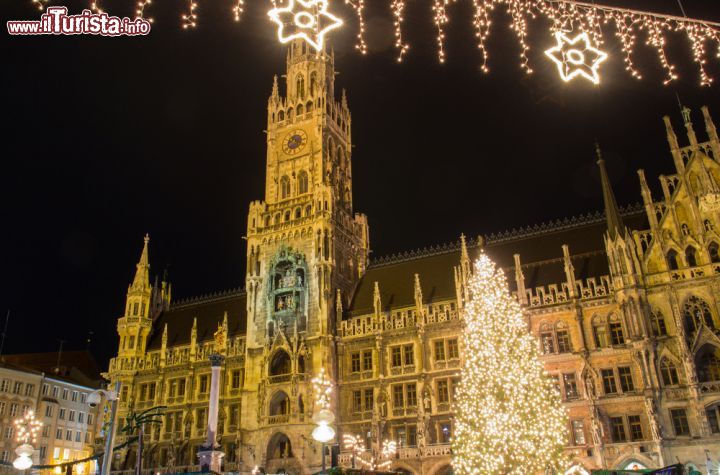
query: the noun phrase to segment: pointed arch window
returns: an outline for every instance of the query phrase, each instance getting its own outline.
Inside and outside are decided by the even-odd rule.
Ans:
[[[710,220],[706,219],[703,221],[704,229],[707,231],[711,231],[713,230],[713,226]]]
[[[280,181],[280,184],[281,198],[284,199],[288,198],[290,195],[290,180],[287,176],[283,176]]]
[[[679,378],[677,369],[674,363],[665,358],[661,361],[660,368],[660,373],[663,386],[675,386],[679,384]]]
[[[314,94],[317,86],[317,72],[313,71],[310,75],[310,88],[309,90],[310,94]]]
[[[304,99],[305,95],[305,82],[304,78],[302,74],[297,75],[296,84],[296,89],[297,97],[301,99]],[[302,112],[298,111],[298,115]]]
[[[298,193],[301,194],[307,193],[309,190],[309,182],[308,175],[306,171],[301,171],[298,176]]]
[[[298,116],[302,116],[304,113],[304,107],[302,104],[298,104],[300,105],[297,105],[297,114]]]
[[[704,382],[709,382],[720,381],[720,349],[711,345],[707,345],[702,348],[697,357],[697,372],[699,381]]]
[[[696,250],[694,247],[690,245],[685,250],[685,256],[688,267],[695,267],[698,265],[697,262],[697,255]]]
[[[278,112],[278,121],[283,121],[285,118],[285,114],[282,110]]]
[[[291,371],[291,362],[290,357],[286,351],[282,350],[278,350],[275,354],[271,360],[268,372],[270,376],[275,376],[289,374]]]
[[[678,253],[674,249],[670,249],[666,255],[666,259],[669,270],[676,270],[679,268],[678,261]]]
[[[610,335],[610,339],[613,346],[622,345],[625,343],[624,333],[623,330],[622,323],[619,316],[615,314],[610,316],[609,323],[608,327]]]
[[[720,262],[720,246],[715,242],[711,242],[708,247],[709,256],[712,263],[716,263]]]
[[[650,317],[651,329],[653,336],[659,337],[660,336],[667,336],[667,329],[665,320],[663,315],[661,311],[657,310],[657,311],[652,312]]]
[[[685,328],[688,339],[692,339],[694,335],[702,325],[706,325],[709,329],[714,329],[715,327],[709,305],[703,300],[695,296],[691,296],[687,300],[683,307],[683,316]]]

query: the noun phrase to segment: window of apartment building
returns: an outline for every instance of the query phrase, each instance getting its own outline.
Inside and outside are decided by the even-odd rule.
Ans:
[[[87,423],[88,425],[92,425],[93,421],[93,415],[89,413],[87,415]]]
[[[47,405],[45,408],[45,416],[48,417],[52,417],[53,413],[53,408],[51,405]]]
[[[621,390],[624,392],[631,392],[635,390],[631,371],[631,367],[618,367],[618,378],[619,376]]]
[[[76,431],[75,436],[75,442],[79,442],[78,443],[82,441],[82,432],[78,431]]]
[[[56,431],[56,439],[58,440],[62,440],[63,433],[63,429],[61,428],[57,428]]]
[[[5,414],[6,402],[0,402],[0,416],[6,415]]]
[[[667,329],[665,320],[663,314],[658,310],[653,312],[652,312],[650,317],[651,329],[652,334],[657,337],[667,335]]]
[[[64,408],[60,408],[58,418],[61,420],[65,420],[66,413],[66,409]]]
[[[66,430],[65,439],[68,441],[72,441],[72,437],[73,431],[69,429]]]
[[[196,410],[196,429],[200,430],[205,428],[207,424],[207,408],[200,408]]]
[[[241,386],[241,374],[240,370],[233,370],[231,374],[231,389],[239,389]]]
[[[414,366],[414,349],[413,344],[408,344],[404,345],[391,347],[391,367]]]
[[[80,396],[80,400],[82,404],[85,404],[86,402],[87,397],[87,393],[83,392],[82,392]]]
[[[627,417],[631,441],[639,441],[644,440],[643,425],[642,427],[641,417],[638,415],[630,415]]]
[[[232,427],[236,427],[239,425],[240,419],[240,406],[239,404],[235,404],[230,406],[229,415],[229,425]]]
[[[21,394],[22,390],[23,384],[22,382],[15,382],[13,388],[13,394]]]
[[[84,441],[85,444],[89,444],[90,442],[90,434],[89,432],[85,432]]]
[[[68,421],[70,422],[74,422],[76,417],[76,411],[74,410],[70,410],[69,412]]]
[[[362,367],[363,371],[371,371],[373,367],[373,355],[372,350],[364,350],[362,353]]]
[[[4,438],[6,439],[10,439],[14,436],[13,435],[14,430],[12,426],[9,426],[4,429]]]
[[[353,352],[355,353],[351,353],[351,372],[356,373],[361,371],[361,356],[360,352]]]
[[[690,432],[686,409],[682,408],[670,409],[670,414],[671,420],[673,427],[674,432],[676,436],[689,436]]]
[[[59,389],[61,389],[57,386],[54,386],[52,391],[52,395],[54,398],[58,398],[59,393]]]
[[[77,402],[78,400],[78,391],[73,391],[71,397],[72,402]]]
[[[665,358],[661,361],[660,368],[661,378],[664,386],[673,386],[679,384],[679,378],[677,368],[674,363]]]
[[[443,421],[438,423],[437,429],[438,435],[437,439],[439,443],[446,444],[450,442],[452,435],[452,427],[450,421]]]
[[[554,387],[556,388],[558,394],[562,397],[561,387],[560,383],[560,379],[559,375],[555,374],[556,375],[549,375]]]
[[[122,402],[127,402],[128,398],[129,389],[127,386],[123,386],[121,391],[120,400]]]
[[[169,387],[169,397],[173,397],[177,396],[179,397],[184,396],[185,392],[186,382],[184,378],[179,378],[171,380]]]
[[[615,394],[618,392],[614,373],[613,369],[602,369],[601,374],[603,385],[603,389],[605,394]]]
[[[437,381],[437,400],[439,404],[446,403],[450,403],[449,384],[448,380],[444,380]]]
[[[374,406],[374,392],[372,388],[366,388],[363,392],[363,396],[364,402],[363,400],[364,407],[366,411],[372,411]]]
[[[50,436],[50,431],[51,427],[48,425],[44,425],[42,431],[42,437],[44,437],[46,438]]]
[[[47,384],[43,384],[42,387],[42,394],[43,396],[47,396],[49,393],[49,385]]]
[[[34,385],[32,384],[26,384],[25,389],[25,396],[32,397],[34,396]]]
[[[8,392],[10,388],[10,381],[7,379],[3,379],[0,383],[0,392]]]
[[[0,457],[3,462],[9,462],[9,451],[7,450],[3,450],[0,454],[1,454]]]
[[[13,417],[17,416],[18,410],[18,404],[16,403],[11,403],[10,406],[10,416]]]
[[[68,448],[64,448],[63,451],[63,460],[69,460],[70,458],[70,451]]]
[[[53,459],[58,460],[60,459],[61,448],[59,447],[55,447],[53,451]]]
[[[393,428],[394,436],[397,443],[398,447],[413,447],[417,445],[417,425],[401,425]]]
[[[207,374],[205,375],[200,375],[199,378],[199,394],[204,394],[208,393],[209,389],[209,378]]]
[[[609,329],[611,342],[612,346],[621,345],[625,343],[624,335],[622,325],[620,321],[612,321],[612,318],[613,317],[618,317],[614,315],[611,318],[611,322],[609,324]]]
[[[353,413],[358,413],[362,412],[363,408],[362,403],[363,403],[362,392],[361,390],[354,390],[352,394],[352,407]]]
[[[64,388],[62,391],[62,398],[63,400],[67,400],[68,399],[69,391],[67,388]]]
[[[47,453],[47,446],[40,446],[39,453],[39,457],[41,461],[44,461],[46,457]]]
[[[610,424],[612,441],[615,443],[626,442],[627,439],[625,429],[625,425],[623,417],[620,416],[616,417],[610,417]]]
[[[564,393],[565,399],[570,400],[577,399],[579,396],[576,375],[575,373],[567,373],[562,375],[564,388]]]
[[[30,406],[28,405],[23,405],[21,414],[24,416],[29,412],[30,408]]]
[[[548,323],[544,323],[540,325],[540,338],[541,350],[543,354],[564,353],[572,352],[571,340],[566,322],[561,321],[554,324]]]
[[[445,341],[443,340],[436,340],[434,343],[434,357],[435,361],[445,361],[446,359],[445,348]]]
[[[572,420],[571,423],[573,440],[575,445],[585,445],[586,443],[584,424],[583,420]]]
[[[711,433],[715,434],[720,433],[720,418],[718,413],[720,410],[720,405],[715,405],[706,409],[706,415],[708,420]]]
[[[416,383],[408,383],[406,384],[398,384],[393,386],[393,405],[395,408],[410,407],[417,407],[417,402]]]

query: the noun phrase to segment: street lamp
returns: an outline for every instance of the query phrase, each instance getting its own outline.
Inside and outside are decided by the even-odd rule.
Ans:
[[[113,441],[114,441],[116,417],[118,402],[118,397],[121,386],[121,382],[117,380],[114,390],[96,390],[89,394],[87,398],[87,402],[90,407],[94,408],[100,405],[103,397],[109,402],[111,402],[111,411],[109,424],[105,440],[105,449],[101,468],[100,475],[109,475],[110,463],[112,457]]]
[[[332,440],[335,436],[335,431],[331,426],[335,419],[335,415],[330,409],[330,395],[332,391],[332,384],[327,378],[323,367],[320,372],[312,381],[316,395],[317,412],[313,416],[313,422],[317,425],[312,432],[312,438],[322,444],[322,472],[324,473],[326,468],[325,459],[325,451],[326,443]]]
[[[28,410],[22,418],[18,418],[14,422],[16,433],[16,440],[21,444],[16,448],[15,453],[19,456],[13,462],[13,466],[19,470],[25,470],[31,467],[33,463],[31,456],[33,455],[34,449],[31,443],[36,443],[37,435],[42,423],[35,418],[34,411]]]

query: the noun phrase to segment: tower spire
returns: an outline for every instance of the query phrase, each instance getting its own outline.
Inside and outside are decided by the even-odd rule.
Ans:
[[[608,230],[610,238],[614,239],[624,226],[616,202],[605,166],[605,162],[602,156],[599,144],[596,141],[596,153],[598,158],[597,163],[599,167],[602,187],[604,204]]]
[[[150,238],[148,233],[144,238],[144,246],[139,261],[136,266],[136,273],[133,280],[132,289],[150,289],[149,264],[149,253],[148,248]]]

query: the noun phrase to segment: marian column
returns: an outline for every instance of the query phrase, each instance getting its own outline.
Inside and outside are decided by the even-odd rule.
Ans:
[[[218,417],[220,388],[220,371],[224,358],[222,354],[225,349],[225,345],[226,337],[223,326],[219,328],[215,335],[215,352],[209,356],[211,367],[211,379],[210,394],[208,414],[207,437],[205,444],[199,448],[198,454],[201,470],[210,470],[217,473],[221,473],[221,462],[224,455],[222,451],[216,449],[220,448],[216,441]]]

